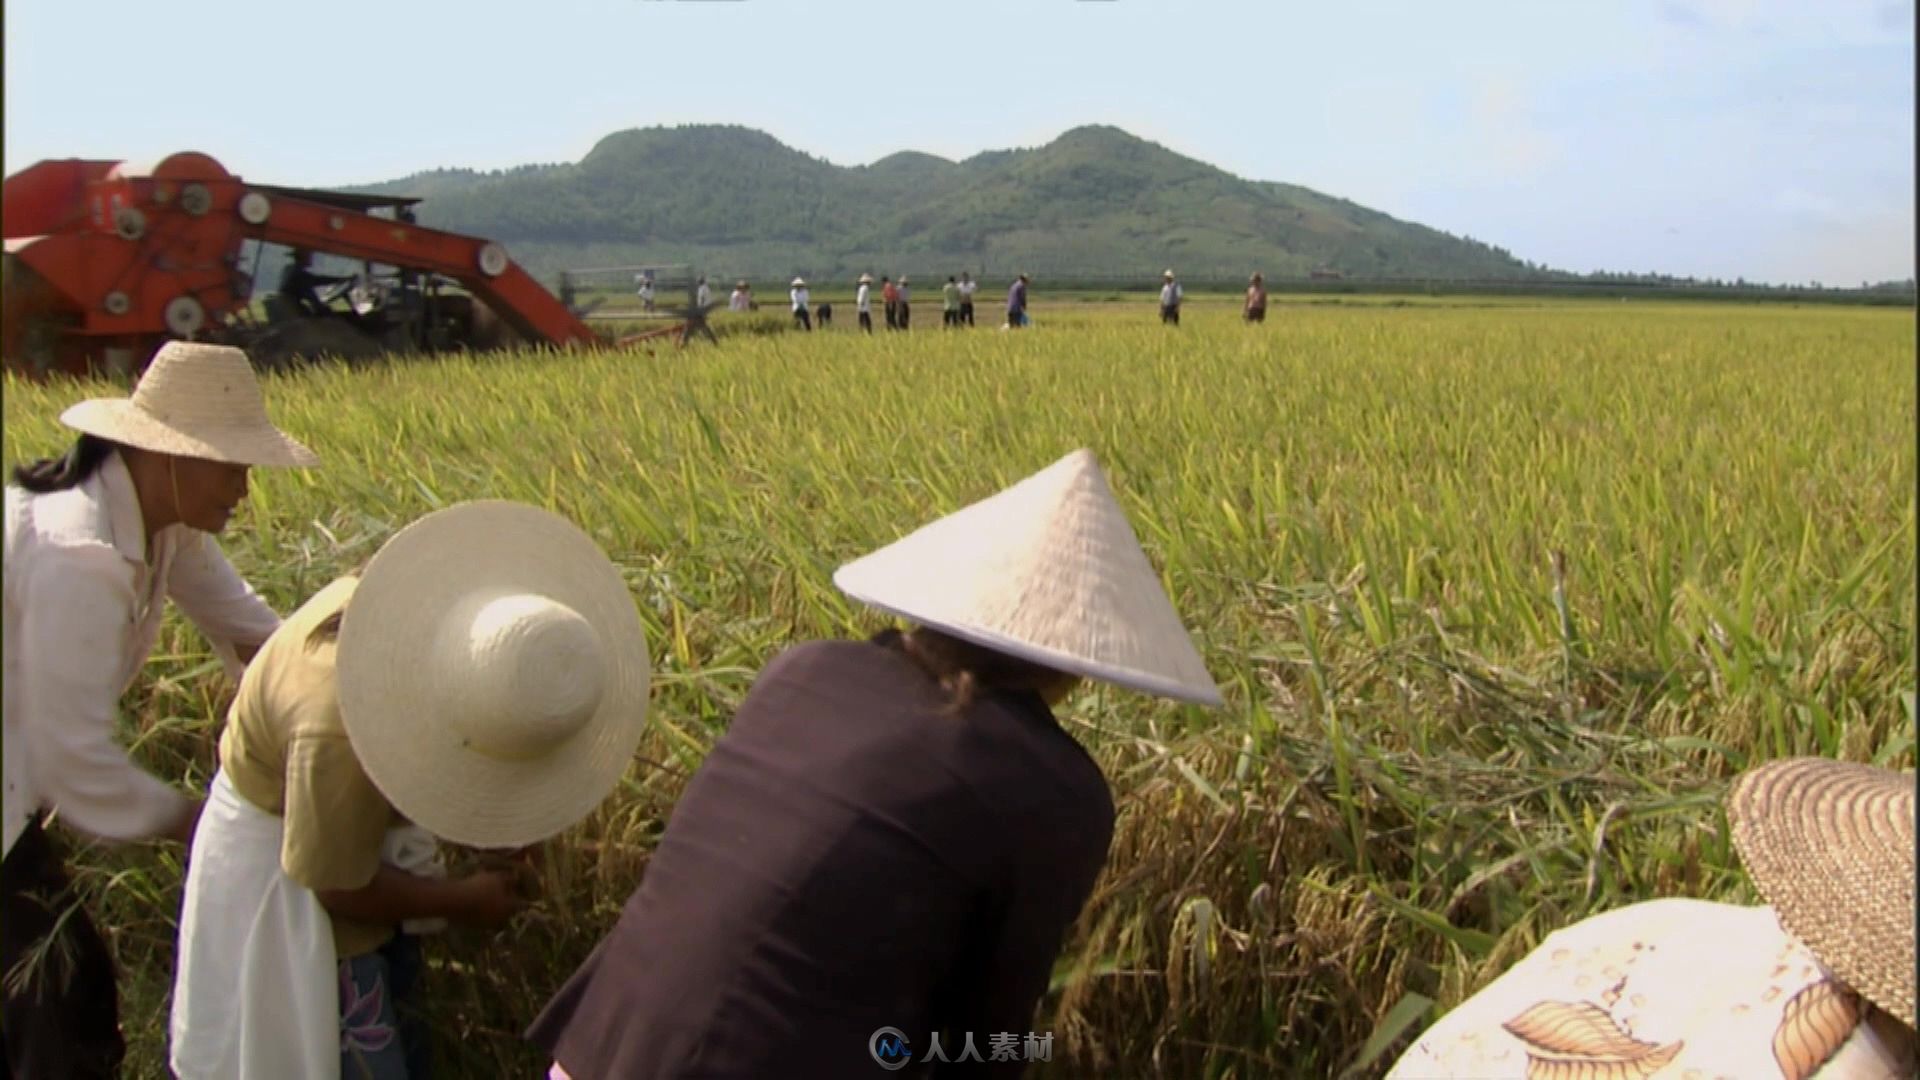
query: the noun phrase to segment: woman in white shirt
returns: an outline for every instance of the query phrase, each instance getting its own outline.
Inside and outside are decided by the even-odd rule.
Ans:
[[[863,273],[859,279],[856,295],[856,309],[859,327],[868,334],[872,334],[871,301],[871,291],[872,279],[870,274]]]
[[[60,419],[82,434],[68,455],[19,467],[7,488],[4,578],[4,859],[0,866],[0,970],[7,971],[0,1039],[11,1076],[116,1076],[123,1052],[112,957],[71,890],[58,848],[43,826],[48,812],[82,833],[109,840],[191,839],[201,804],[137,767],[113,740],[118,700],[146,664],[169,597],[204,632],[232,678],[279,625],[279,617],[231,566],[214,539],[247,493],[248,467],[317,465],[315,454],[272,425],[249,360],[239,349],[175,342],[159,350],[131,398],[95,399],[73,406]]]

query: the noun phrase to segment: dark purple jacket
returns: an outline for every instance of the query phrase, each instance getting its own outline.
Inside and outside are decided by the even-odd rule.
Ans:
[[[1104,775],[1035,694],[998,693],[948,714],[945,692],[898,648],[871,642],[812,642],[789,649],[770,664],[690,783],[620,920],[527,1032],[578,1080],[708,1077],[771,1078],[919,1076],[934,1030],[947,1057],[959,1057],[969,1031],[980,1059],[991,1057],[994,1035],[1011,1035],[1019,1048],[1011,1062],[966,1065],[968,1070],[1016,1076],[1026,1064],[1025,1045],[1066,931],[1079,914],[1107,857],[1115,813]],[[874,1062],[869,1043],[882,1026],[904,1032],[916,1065],[891,1073]]]

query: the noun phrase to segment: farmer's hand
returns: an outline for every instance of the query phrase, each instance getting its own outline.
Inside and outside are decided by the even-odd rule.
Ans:
[[[205,805],[204,800],[191,797],[186,803],[180,816],[157,838],[181,842],[190,852],[200,817]]]
[[[513,873],[497,870],[482,870],[457,882],[459,901],[454,917],[462,922],[491,929],[503,925],[522,909],[526,903]]]

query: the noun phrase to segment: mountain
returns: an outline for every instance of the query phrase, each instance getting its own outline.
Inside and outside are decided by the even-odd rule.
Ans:
[[[835,278],[862,272],[1010,272],[1018,268],[1049,275],[1154,275],[1169,265],[1190,277],[1242,275],[1258,268],[1277,278],[1330,269],[1351,277],[1523,277],[1534,270],[1502,249],[1408,222],[1300,186],[1241,178],[1111,126],[1081,126],[1038,148],[988,151],[958,162],[919,152],[898,152],[867,166],[843,167],[795,150],[766,134],[741,127],[703,125],[623,131],[603,138],[579,163],[534,165],[498,172],[438,170],[356,189],[423,196],[422,223],[503,241],[520,261],[539,272],[586,265],[690,263],[727,275],[782,276],[795,272]]]

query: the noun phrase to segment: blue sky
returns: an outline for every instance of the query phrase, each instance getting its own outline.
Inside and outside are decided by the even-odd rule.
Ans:
[[[322,185],[386,179],[438,165],[482,168],[580,159],[602,135],[632,127],[695,122],[742,123],[837,164],[863,164],[904,148],[960,159],[985,149],[1041,145],[1079,123],[1109,123],[1249,178],[1295,182],[1567,269],[1649,270],[1756,280],[1842,284],[1914,276],[1914,0],[1564,0],[1299,4],[1283,0],[979,0],[939,3],[814,0],[388,0],[139,2],[128,0],[11,0],[5,6],[5,171],[48,157],[97,156],[148,162],[176,149],[202,149],[242,174],[272,183]]]

